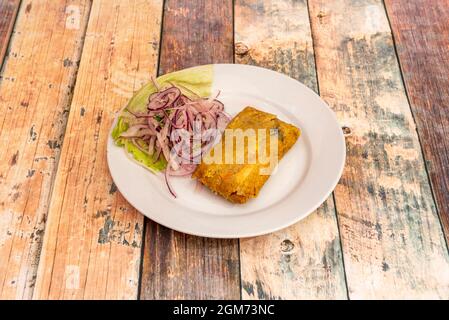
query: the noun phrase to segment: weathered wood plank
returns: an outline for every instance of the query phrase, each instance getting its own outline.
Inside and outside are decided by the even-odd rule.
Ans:
[[[331,196],[317,211],[303,221],[271,235],[241,240],[240,247],[242,278],[242,295],[244,299],[343,299],[347,298],[339,236],[333,201]],[[317,84],[313,48],[307,6],[305,1],[294,2],[285,0],[237,0],[235,11],[235,20],[236,62],[263,66],[286,74],[304,83],[317,92]]]
[[[92,6],[83,51],[58,169],[52,194],[34,298],[39,299],[92,299],[135,299],[138,295],[139,271],[142,240],[143,216],[130,206],[118,192],[110,177],[106,160],[106,143],[115,112],[121,108],[141,85],[149,80],[156,70],[162,8],[161,0],[94,0]]]
[[[414,1],[397,0],[395,1],[387,0],[385,4],[388,12],[406,88],[420,137],[423,150],[436,199],[437,206],[448,243],[449,243],[449,117],[449,0],[435,1],[418,0]]]
[[[336,205],[339,219],[346,273],[350,298],[449,298],[449,260],[447,250],[426,173],[414,122],[403,86],[389,26],[382,0],[350,0],[338,1],[310,0],[309,4],[319,84],[321,94],[337,113],[340,121],[352,130],[352,136],[347,139],[347,161],[343,176],[335,191]]]
[[[141,299],[238,299],[240,295],[240,288],[238,250],[238,240],[223,240],[200,238],[179,233],[163,227],[147,219],[146,227]],[[205,0],[197,1],[184,1],[166,0],[165,5],[159,74],[165,73],[200,64],[225,62],[232,63],[233,59],[232,1]]]
[[[0,65],[1,67],[8,45],[9,41],[13,28],[16,17],[20,4],[20,0],[0,0]]]
[[[18,16],[8,58],[3,71],[0,87],[0,174],[0,299],[26,299],[31,297],[35,282],[38,261],[48,208],[49,196],[53,181],[60,152],[59,148],[66,125],[72,87],[74,83],[90,6],[89,2],[84,0],[76,0],[67,5],[66,1],[24,1]],[[72,16],[76,20],[76,24],[71,23]]]
[[[228,0],[221,1],[217,0],[208,1],[204,0],[197,1],[179,0],[165,0],[164,19],[159,70],[159,74],[164,74],[173,71],[197,65],[213,63],[232,63],[233,59],[233,14],[232,1]]]

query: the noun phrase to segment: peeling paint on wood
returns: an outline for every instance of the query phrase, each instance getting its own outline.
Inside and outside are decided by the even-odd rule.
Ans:
[[[141,299],[240,299],[240,282],[238,252],[238,240],[226,240],[202,238],[179,233],[156,224],[148,220],[146,226],[146,231],[141,294]],[[188,1],[166,0],[165,6],[159,75],[165,73],[200,64],[227,62],[233,62],[232,11],[232,0],[221,1],[215,0]]]
[[[340,121],[352,128],[352,135],[347,138],[347,157],[345,170],[335,192],[350,299],[403,298],[449,298],[449,257],[427,177],[414,122],[403,86],[389,26],[382,0],[348,0],[340,1],[310,0],[309,5],[320,92],[336,113]]]
[[[15,21],[18,10],[20,6],[20,0],[4,0],[0,2],[0,62],[0,66],[2,65],[11,35]]]
[[[112,183],[106,160],[106,143],[115,113],[129,100],[116,92],[117,87],[124,92],[134,92],[141,86],[142,74],[146,74],[146,82],[156,71],[158,50],[148,45],[149,41],[159,41],[160,31],[162,0],[99,0],[93,2],[67,127],[67,131],[62,146],[60,162],[51,199],[45,236],[33,299],[136,299],[138,295],[139,269],[141,258],[143,216],[128,204],[119,192],[110,192]],[[67,21],[71,30],[76,28],[76,11],[73,7],[70,14],[75,20]],[[125,81],[118,84],[112,80],[114,74],[127,74]],[[82,109],[90,111],[83,114]]]
[[[0,186],[0,215],[9,219],[0,218],[3,224],[0,236],[0,299],[16,299],[31,298],[35,282],[37,267],[48,206],[49,197],[60,151],[56,148],[50,149],[46,144],[50,139],[55,146],[60,144],[65,128],[67,115],[63,112],[68,108],[70,90],[66,88],[75,82],[76,69],[64,69],[61,62],[64,57],[79,58],[82,44],[83,28],[73,31],[65,29],[64,1],[32,1],[23,1],[21,9],[18,15],[7,61],[2,74],[4,78],[0,85],[0,145],[0,174],[2,178]],[[72,1],[79,6],[83,27],[87,21],[89,5],[87,0]],[[50,82],[55,84],[60,89],[54,90],[47,87]],[[13,81],[5,81],[5,79],[16,79]]]
[[[123,199],[108,174],[104,149],[113,115],[156,70],[162,0],[119,0],[23,1],[13,30],[20,0],[2,0],[0,4],[0,62],[4,60],[0,83],[0,162],[0,299],[31,298],[41,299],[98,298],[136,298],[138,294],[141,248],[145,247],[141,298],[237,298],[254,299],[317,298],[346,298],[342,256],[334,212],[338,211],[350,298],[449,298],[449,257],[427,177],[417,135],[418,130],[443,226],[448,230],[447,117],[444,111],[447,95],[447,1],[385,1],[395,38],[406,87],[417,124],[416,128],[407,101],[382,0],[309,0],[309,10],[315,42],[311,42],[306,0],[236,0],[234,56],[237,62],[259,65],[288,74],[317,91],[314,54],[316,53],[320,92],[337,113],[347,140],[348,160],[344,175],[335,193],[336,207],[331,199],[304,221],[268,236],[241,241],[242,281],[240,289],[238,241],[199,238],[181,234],[146,220],[145,246],[142,240],[144,218]],[[167,0],[160,74],[202,63],[232,62],[232,1],[181,1]],[[91,3],[93,7],[70,116],[69,110]],[[61,151],[62,155],[49,209],[50,196]],[[38,275],[37,268],[43,244],[43,253]],[[11,48],[3,60],[9,42]],[[47,219],[48,228],[42,245]],[[68,117],[68,131],[63,142]]]
[[[449,0],[434,1],[420,0],[415,1],[397,0],[393,1],[387,0],[385,4],[389,15],[405,84],[420,137],[425,159],[427,160],[427,166],[445,234],[449,244]]]
[[[240,0],[236,1],[235,20],[236,62],[261,66],[287,74],[303,83],[310,88],[316,90],[316,78],[313,48],[306,1],[272,0]]]
[[[159,68],[159,74],[163,74],[177,70],[197,65],[211,63],[232,63],[233,59],[233,44],[232,40],[233,36],[233,24],[232,1],[206,0],[195,1],[181,0],[167,0],[165,5],[163,34],[163,38],[161,46],[161,62]]]
[[[342,258],[337,225],[332,196],[314,213],[304,220],[288,228],[266,236],[241,240],[240,250],[242,277],[242,298],[249,299],[347,299]],[[236,62],[263,66],[286,74],[302,82],[317,92],[317,85],[313,47],[306,1],[260,0],[237,0],[235,14]]]

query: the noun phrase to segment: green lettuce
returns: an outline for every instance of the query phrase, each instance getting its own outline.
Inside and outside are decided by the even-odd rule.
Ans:
[[[157,162],[153,162],[152,156],[142,151],[127,139],[121,138],[119,136],[129,128],[128,117],[122,115],[129,110],[132,112],[145,112],[149,96],[157,90],[151,81],[138,91],[131,99],[126,107],[119,116],[116,124],[112,131],[112,136],[116,145],[124,148],[128,153],[132,155],[134,159],[152,171],[160,171],[165,169],[167,162],[162,155]],[[159,86],[163,87],[170,84],[174,84],[187,96],[192,97],[191,91],[202,97],[207,97],[211,94],[211,90],[213,78],[213,65],[205,65],[203,66],[190,68],[160,76],[156,80]]]

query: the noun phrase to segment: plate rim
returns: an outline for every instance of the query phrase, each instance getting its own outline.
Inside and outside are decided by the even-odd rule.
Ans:
[[[126,196],[126,192],[122,192],[122,188],[117,182],[111,169],[110,158],[110,145],[122,149],[126,152],[123,148],[117,146],[113,143],[111,134],[120,113],[126,106],[126,105],[114,113],[114,119],[108,134],[106,153],[108,168],[112,178],[118,190],[128,203],[140,213],[149,219],[165,227],[181,233],[208,238],[225,239],[236,239],[260,236],[272,233],[286,228],[306,218],[323,204],[333,192],[342,176],[345,167],[346,159],[346,142],[342,130],[338,130],[338,134],[342,147],[341,162],[337,173],[331,183],[328,191],[323,193],[323,195],[316,204],[301,214],[299,214],[293,219],[286,219],[284,223],[280,223],[270,227],[266,227],[257,231],[238,231],[234,234],[212,234],[208,232],[193,232],[174,226],[159,221],[158,217],[151,216],[151,213],[147,212],[134,203]],[[285,74],[269,69],[258,66],[242,64],[237,64],[218,63],[214,64],[197,65],[179,70],[186,70],[211,65],[214,69],[214,77],[215,75],[215,66],[227,68],[246,68],[259,70],[280,76],[288,81],[293,81],[297,84],[320,100],[325,109],[339,128],[342,128],[335,113],[327,103],[323,100],[321,96],[301,82]],[[139,92],[140,88],[135,92]],[[286,200],[284,198],[281,202]],[[184,208],[178,207],[182,210]]]

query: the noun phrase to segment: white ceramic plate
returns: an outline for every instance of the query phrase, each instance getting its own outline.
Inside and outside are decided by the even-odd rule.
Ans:
[[[277,115],[280,119],[298,126],[303,133],[295,145],[280,162],[277,171],[267,182],[256,199],[251,200],[245,204],[233,204],[214,194],[204,187],[198,188],[197,183],[188,177],[171,179],[178,196],[175,200],[168,191],[162,177],[153,174],[129,159],[123,149],[114,145],[113,140],[109,135],[107,152],[108,164],[114,181],[123,196],[138,210],[150,219],[175,230],[194,235],[219,238],[232,238],[247,237],[265,234],[284,228],[304,218],[326,200],[336,185],[341,175],[345,160],[345,143],[341,128],[333,112],[313,91],[297,81],[279,73],[262,68],[244,65],[216,64],[214,68],[214,75],[212,92],[222,91],[218,99],[225,104],[225,110],[233,116],[248,105]]]

